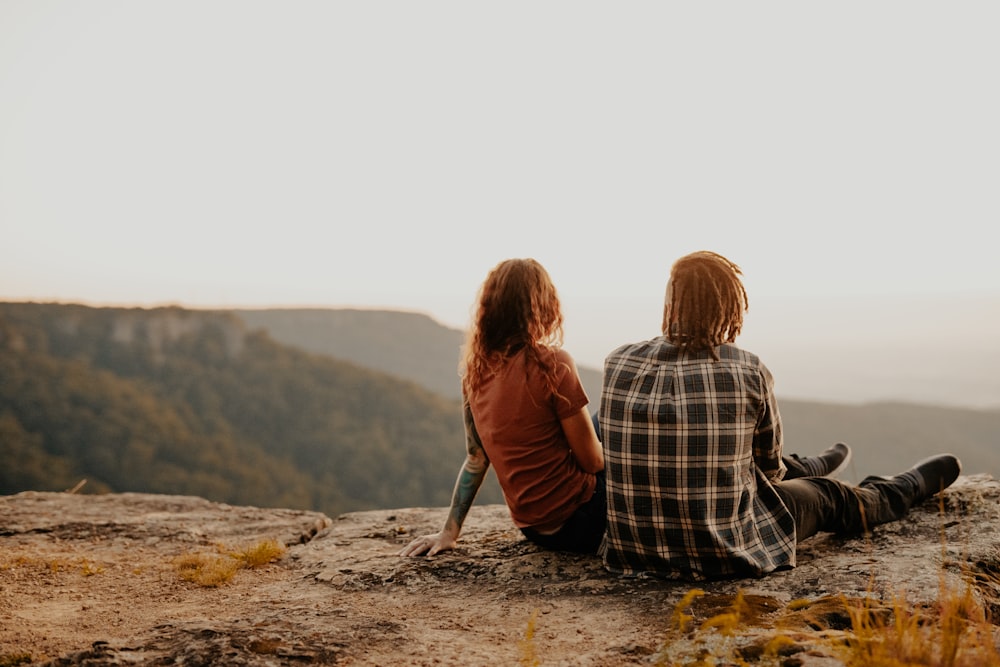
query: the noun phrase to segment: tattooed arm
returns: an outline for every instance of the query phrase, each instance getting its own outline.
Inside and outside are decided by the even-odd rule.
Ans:
[[[441,532],[425,536],[415,539],[400,552],[400,556],[415,556],[424,554],[432,556],[441,551],[453,549],[456,545],[464,521],[477,493],[485,478],[490,464],[475,426],[468,402],[464,406],[464,416],[467,453],[465,461],[456,481],[448,516]]]

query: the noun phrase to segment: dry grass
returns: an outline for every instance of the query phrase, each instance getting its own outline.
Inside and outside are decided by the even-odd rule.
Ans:
[[[537,655],[534,638],[535,634],[535,628],[539,610],[535,609],[532,613],[528,621],[524,639],[519,642],[520,654],[519,666],[523,667],[539,667],[541,662]]]
[[[832,598],[793,601],[780,610],[779,618],[808,618],[807,630],[784,627],[773,628],[756,617],[741,591],[731,597],[726,608],[698,623],[690,608],[706,594],[700,589],[690,589],[676,605],[670,617],[670,627],[654,659],[656,667],[695,667],[711,665],[782,665],[788,656],[810,648],[841,660],[848,667],[1000,667],[1000,652],[996,646],[1000,633],[977,598],[971,581],[962,586],[946,585],[943,577],[937,601],[931,604],[911,605],[904,595],[898,595],[890,602],[884,603],[873,597],[852,600]]]
[[[737,634],[748,611],[743,592],[739,591],[732,599],[724,610],[694,626],[695,617],[690,610],[695,601],[706,595],[702,589],[690,589],[674,607],[667,636],[654,658],[655,667],[708,667],[722,664],[731,665],[747,665],[737,650],[736,644]]]
[[[99,564],[95,564],[84,558],[80,562],[81,573],[85,576],[91,576],[102,573],[104,571],[104,567]]]
[[[15,558],[0,562],[0,570],[11,570],[21,568],[27,568],[39,571],[46,571],[52,574],[63,573],[71,573],[77,569],[82,576],[91,576],[104,573],[104,566],[81,557],[75,561],[62,558],[53,558],[49,559],[20,555]]]
[[[173,560],[173,566],[183,580],[207,587],[216,587],[226,584],[242,569],[256,569],[277,561],[284,556],[287,550],[280,542],[270,539],[239,548],[218,547],[217,553],[194,553],[181,555]],[[27,568],[62,575],[69,574],[75,571],[86,578],[105,573],[105,566],[85,558],[70,560],[59,558],[46,559],[21,555],[0,561],[0,570]],[[132,569],[132,574],[141,574],[141,569],[137,567]]]
[[[182,580],[192,582],[204,587],[217,587],[230,582],[241,566],[240,562],[228,556],[213,554],[196,553],[182,555],[174,559],[174,566]]]
[[[848,667],[1000,667],[1000,652],[997,647],[1000,634],[994,620],[976,597],[972,577],[967,573],[961,586],[948,582],[942,564],[937,600],[930,604],[910,605],[904,592],[898,592],[889,604],[874,603],[869,599],[843,603],[850,617],[851,632],[846,635],[840,653]],[[946,496],[942,493],[938,499],[938,509],[942,519],[940,536],[943,562],[947,562],[947,540],[944,521]]]
[[[942,584],[936,604],[917,606],[908,603],[904,595],[897,595],[890,606],[891,614],[874,613],[870,601],[844,603],[851,618],[852,632],[846,636],[841,653],[848,667],[1000,667],[1000,653],[997,648],[996,628],[975,596],[970,582],[962,590]]]
[[[273,540],[265,540],[236,551],[230,552],[230,556],[242,563],[243,567],[254,569],[271,563],[283,557],[286,551],[285,547],[277,541]]]
[[[275,540],[265,540],[252,545],[237,549],[221,547],[213,554],[200,553],[184,554],[174,559],[173,564],[181,579],[206,587],[218,587],[229,583],[239,570],[259,568],[278,560],[285,555],[286,548]]]

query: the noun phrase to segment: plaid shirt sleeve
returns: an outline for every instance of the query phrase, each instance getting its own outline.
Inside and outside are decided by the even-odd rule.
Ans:
[[[761,378],[763,399],[761,403],[761,411],[753,437],[753,454],[754,462],[769,482],[777,482],[782,480],[787,470],[782,460],[782,447],[783,443],[781,421],[777,403],[773,389],[773,378],[766,366],[760,363],[759,368]]]
[[[773,379],[757,357],[731,345],[718,347],[719,361],[707,354],[682,353],[662,337],[616,349],[606,360],[600,415],[605,452],[608,511],[607,534],[600,553],[608,570],[629,575],[648,574],[696,580],[736,576],[758,576],[782,566],[794,566],[795,544],[794,521],[768,481],[782,477],[780,420],[773,394]]]

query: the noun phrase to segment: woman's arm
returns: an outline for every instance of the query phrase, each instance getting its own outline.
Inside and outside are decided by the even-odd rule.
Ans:
[[[595,473],[604,469],[604,457],[602,445],[598,439],[591,417],[584,406],[577,412],[561,420],[561,424],[570,446],[571,450],[581,469],[589,473]]]
[[[464,410],[467,456],[456,482],[447,519],[443,528],[439,533],[424,536],[413,540],[400,552],[400,556],[417,556],[425,553],[430,557],[441,551],[453,549],[456,545],[464,521],[477,493],[487,474],[490,463],[475,427],[470,408],[466,403]]]

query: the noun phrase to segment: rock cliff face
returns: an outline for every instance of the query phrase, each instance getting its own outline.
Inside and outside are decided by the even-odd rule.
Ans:
[[[415,535],[438,530],[446,509],[418,508],[351,513],[332,519],[319,513],[223,505],[191,497],[132,494],[89,495],[27,492],[0,498],[0,665],[300,665],[613,665],[683,664],[699,658],[812,667],[846,664],[843,641],[851,621],[841,598],[890,603],[904,594],[909,606],[935,602],[941,590],[968,590],[993,619],[1000,618],[1000,482],[986,475],[962,477],[942,498],[915,508],[905,520],[878,528],[871,537],[845,540],[820,535],[799,545],[799,567],[760,579],[698,584],[701,594],[689,605],[677,605],[694,585],[649,579],[625,579],[605,572],[597,559],[542,551],[522,539],[502,505],[473,506],[459,549],[433,558],[402,559],[396,552]],[[287,546],[283,556],[266,566],[238,571],[228,583],[209,588],[180,578],[178,557],[225,553],[270,539]],[[691,618],[683,632],[677,628],[680,610]],[[701,621],[733,633],[697,628]]]

